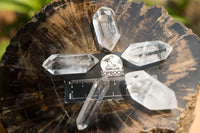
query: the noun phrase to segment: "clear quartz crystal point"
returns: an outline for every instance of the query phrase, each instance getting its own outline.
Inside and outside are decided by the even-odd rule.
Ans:
[[[161,82],[154,78],[144,71],[134,71],[136,72],[131,72],[126,74],[125,76],[125,80],[127,85],[128,90],[132,99],[133,99],[144,106],[150,110],[162,110],[173,109],[177,108],[177,102],[176,97],[174,91],[170,89],[163,84]]]
[[[95,32],[97,39],[98,42],[100,46],[107,49],[108,50],[112,51],[117,43],[121,36],[121,34],[119,32],[116,20],[116,16],[114,12],[111,8],[106,7],[102,7],[97,10],[98,11],[94,14],[93,19],[93,24]]]
[[[121,57],[128,61],[129,62],[137,66],[142,66],[157,62],[167,59],[167,58],[171,52],[173,48],[171,46],[164,42],[160,41],[149,41],[147,42],[135,43],[130,45],[123,53]]]
[[[96,65],[99,61],[97,58],[90,54],[67,54],[69,55],[53,54],[55,55],[51,55],[49,58],[44,61],[42,66],[48,71],[52,74],[55,75],[73,74],[79,74],[88,72],[92,67]]]
[[[87,98],[84,103],[76,120],[76,123],[78,130],[82,130],[86,129],[90,122],[91,122],[95,112],[96,112],[101,102],[109,88],[110,84],[109,80],[105,77],[98,79],[93,85],[87,97]]]

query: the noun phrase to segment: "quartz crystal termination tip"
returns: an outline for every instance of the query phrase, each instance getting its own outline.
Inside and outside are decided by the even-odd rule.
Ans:
[[[91,122],[94,115],[103,99],[108,90],[110,85],[110,81],[105,77],[103,77],[94,82],[92,87],[84,103],[76,120],[76,123],[78,130],[83,130],[87,128],[90,122]]]
[[[144,71],[134,71],[136,72],[131,72],[126,74],[125,76],[125,80],[127,85],[127,88],[130,94],[131,98],[150,110],[161,110],[176,109],[177,107],[177,100],[174,91],[170,89],[159,81],[155,79],[147,73]]]
[[[123,53],[121,57],[128,61],[129,62],[137,66],[142,66],[154,63],[167,59],[167,58],[170,54],[173,48],[171,46],[164,42],[160,41],[146,41],[148,42],[143,42],[131,44]]]
[[[106,7],[102,7],[97,10],[98,11],[94,14],[93,19],[93,23],[94,29],[97,39],[98,42],[101,47],[107,49],[107,50],[112,51],[116,45],[119,40],[121,36],[121,34],[119,32],[116,20],[116,16],[114,12],[111,8]]]
[[[69,54],[63,55],[59,54],[55,54],[53,55],[52,55],[44,61],[42,66],[49,72],[53,75],[57,75],[74,74],[79,74],[86,73],[100,61],[97,58],[90,54]]]

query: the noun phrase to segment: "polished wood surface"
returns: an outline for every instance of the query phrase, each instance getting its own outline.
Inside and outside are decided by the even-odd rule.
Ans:
[[[169,131],[175,131],[181,112],[185,109],[186,105],[190,100],[190,96],[196,93],[196,87],[199,83],[200,77],[199,62],[200,64],[200,41],[198,37],[192,33],[192,31],[179,22],[174,20],[167,12],[164,8],[157,6],[146,7],[143,2],[124,0],[55,0],[47,5],[38,13],[23,27],[18,32],[12,39],[2,59],[0,66],[0,103],[1,123],[8,132],[22,132],[33,133],[38,132],[42,133],[49,132],[70,133],[79,132],[76,127],[75,122],[77,116],[83,103],[65,104],[63,99],[64,95],[63,77],[53,77],[41,67],[44,60],[52,54],[85,53],[94,53],[101,52],[98,47],[92,24],[92,16],[99,7],[104,6],[111,7],[115,12],[117,16],[117,20],[122,36],[114,51],[123,52],[130,44],[143,41],[160,40],[166,42],[173,47],[173,51],[167,60],[157,64],[148,68],[149,72],[157,75],[158,79],[163,83],[175,91],[178,102],[178,109],[161,111],[150,111],[132,100],[110,101],[104,101],[95,115],[94,120],[88,129],[81,132],[138,132],[142,131],[147,132],[154,129]]]

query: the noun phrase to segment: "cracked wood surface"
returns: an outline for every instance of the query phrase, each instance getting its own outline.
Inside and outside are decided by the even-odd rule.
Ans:
[[[104,6],[111,7],[115,12],[117,16],[117,20],[122,36],[114,51],[124,51],[130,44],[143,41],[160,40],[166,42],[173,47],[173,51],[167,60],[157,64],[147,70],[151,73],[156,74],[161,82],[174,90],[176,94],[178,102],[178,109],[161,111],[150,111],[135,102],[130,100],[112,101],[104,101],[95,115],[94,121],[85,132],[147,132],[152,130],[158,132],[162,130],[167,132],[172,131],[176,131],[180,116],[186,105],[193,95],[197,92],[196,87],[198,85],[200,77],[199,65],[200,61],[200,39],[182,24],[176,21],[170,16],[164,8],[157,6],[146,7],[143,2],[123,0],[56,0],[45,6],[23,27],[18,32],[12,39],[2,59],[0,66],[0,109],[1,117],[0,119],[2,124],[8,132],[27,132],[29,133],[38,132],[42,133],[47,132],[78,132],[75,124],[75,120],[79,112],[82,103],[68,104],[64,104],[63,98],[64,94],[63,80],[62,77],[53,77],[43,70],[41,65],[44,60],[52,54],[85,53],[95,53],[99,51],[91,22],[92,22],[92,16],[99,7]]]

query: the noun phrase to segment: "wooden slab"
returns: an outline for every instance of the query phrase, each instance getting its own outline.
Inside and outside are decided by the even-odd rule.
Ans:
[[[156,132],[163,131],[167,132],[176,130],[179,120],[181,112],[185,109],[186,105],[190,100],[190,96],[196,93],[196,87],[199,83],[200,75],[199,65],[200,61],[200,39],[182,24],[176,21],[170,16],[164,8],[157,6],[146,7],[143,2],[124,0],[75,0],[71,1],[59,0],[55,0],[46,6],[38,13],[14,36],[3,57],[0,66],[0,92],[1,102],[0,106],[1,116],[1,120],[8,132],[24,132],[33,133],[38,132],[42,133],[47,132],[68,132],[70,133],[79,132],[76,127],[75,120],[83,103],[69,104],[64,104],[63,98],[64,94],[63,80],[62,77],[53,77],[43,69],[41,65],[46,58],[52,54],[83,53],[94,53],[99,52],[96,44],[96,40],[91,22],[92,22],[92,16],[99,7],[104,6],[111,7],[117,15],[117,19],[122,36],[115,50],[122,52],[132,43],[155,40],[161,40],[168,43],[174,48],[170,56],[167,60],[152,67],[153,73],[157,75],[160,81],[175,91],[178,102],[178,109],[162,111],[150,111],[132,100],[116,101],[107,101],[102,103],[96,115],[93,122],[85,132],[147,132],[152,130]]]

